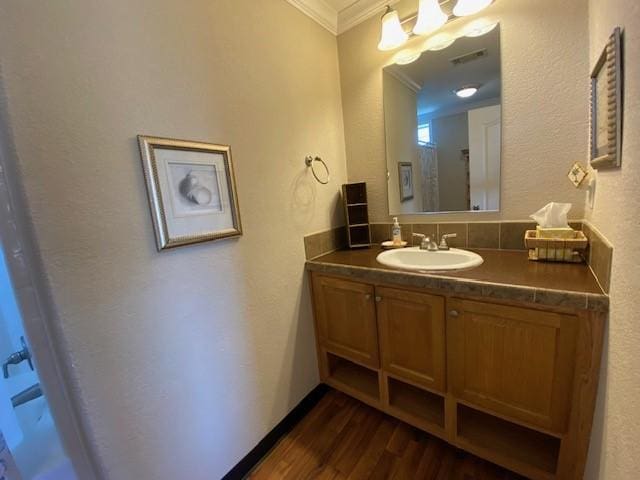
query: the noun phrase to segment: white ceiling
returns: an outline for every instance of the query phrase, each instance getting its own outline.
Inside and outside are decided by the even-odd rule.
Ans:
[[[373,16],[383,12],[386,6],[396,3],[399,0],[285,0],[316,21],[334,34],[338,35]]]

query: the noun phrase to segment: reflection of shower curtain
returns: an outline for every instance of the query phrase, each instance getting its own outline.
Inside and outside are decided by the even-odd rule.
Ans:
[[[430,143],[425,145],[419,145],[419,156],[421,172],[422,210],[428,212],[439,211],[439,193],[438,176],[437,153],[436,146]]]

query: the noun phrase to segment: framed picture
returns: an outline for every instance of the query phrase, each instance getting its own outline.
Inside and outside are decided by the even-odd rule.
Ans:
[[[138,135],[138,139],[158,250],[219,239],[240,236],[242,232],[230,146]]]
[[[413,168],[412,163],[408,162],[399,162],[398,165],[399,185],[400,189],[400,198],[401,202],[403,202],[411,199],[414,197],[413,182],[413,177],[412,172]]]
[[[591,75],[590,130],[590,165],[595,168],[612,168],[619,167],[621,163],[622,117],[622,80],[621,31],[618,26],[610,37],[604,50],[599,58]]]

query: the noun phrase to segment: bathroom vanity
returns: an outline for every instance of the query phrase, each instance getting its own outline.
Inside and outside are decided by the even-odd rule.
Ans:
[[[412,273],[390,269],[375,261],[379,250],[336,251],[307,262],[313,295],[318,359],[321,381],[453,445],[533,479],[581,479],[588,449],[597,385],[608,299],[586,265],[552,264],[528,262],[524,251],[482,250],[483,264],[475,269],[441,274]]]

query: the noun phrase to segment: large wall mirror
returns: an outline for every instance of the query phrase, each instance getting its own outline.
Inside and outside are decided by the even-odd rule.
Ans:
[[[501,124],[501,84],[500,29],[498,24],[491,31],[480,36],[459,38],[444,49],[424,51],[417,60],[405,65],[394,64],[383,69],[383,81],[389,212],[395,214],[499,210],[500,198]]]

